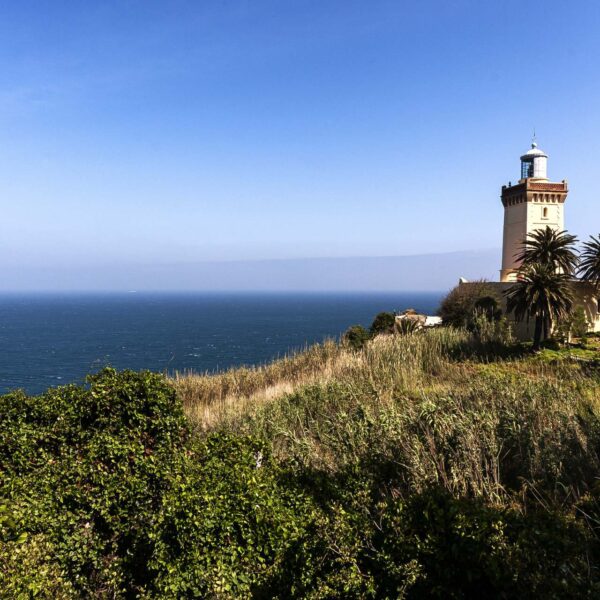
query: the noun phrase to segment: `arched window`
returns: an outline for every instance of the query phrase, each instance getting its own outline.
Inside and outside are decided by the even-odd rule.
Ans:
[[[548,218],[548,209],[547,207],[543,207],[542,212],[542,217],[544,218]]]

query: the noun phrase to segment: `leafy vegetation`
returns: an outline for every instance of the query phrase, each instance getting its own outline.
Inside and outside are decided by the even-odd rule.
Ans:
[[[539,348],[541,340],[548,338],[552,330],[552,325],[568,316],[573,304],[573,298],[570,284],[570,277],[567,273],[558,272],[552,267],[535,263],[520,270],[519,279],[507,293],[507,312],[513,312],[517,320],[533,319],[535,323],[533,345],[535,349]]]
[[[371,337],[370,332],[360,325],[351,326],[344,334],[343,341],[350,347],[356,350],[362,349],[366,344]]]
[[[586,338],[591,326],[587,318],[584,308],[579,306],[560,319],[557,326],[557,336],[561,341],[569,343],[572,338]]]
[[[395,314],[391,312],[379,312],[375,317],[370,327],[370,331],[371,335],[388,334],[393,332],[395,323]]]
[[[590,236],[589,241],[583,243],[583,248],[580,255],[578,273],[582,280],[589,282],[597,289],[600,282],[600,236],[596,237]]]
[[[578,257],[574,248],[577,238],[565,231],[558,231],[546,225],[546,227],[535,230],[523,241],[522,248],[517,258],[524,270],[537,265],[542,265],[549,270],[562,272],[567,275],[573,275],[577,269]]]
[[[468,286],[459,285],[452,289],[441,302],[438,312],[445,325],[457,327],[471,327],[477,310],[486,312],[488,317],[497,320],[502,316],[499,309],[500,299],[493,285],[486,281],[482,281],[473,282]]]
[[[171,380],[155,374],[105,370],[91,378],[87,387],[65,386],[33,398],[17,392],[0,397],[0,590],[9,598],[431,598],[499,597],[592,598],[600,594],[599,548],[600,382],[590,362],[572,361],[562,350],[534,356],[507,344],[502,332],[493,328],[487,339],[465,330],[443,329],[374,338],[360,350],[330,343],[265,367]],[[218,400],[229,396],[227,408]]]

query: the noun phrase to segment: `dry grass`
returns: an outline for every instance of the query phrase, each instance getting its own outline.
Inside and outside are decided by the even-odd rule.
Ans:
[[[465,332],[445,329],[419,334],[375,338],[360,353],[329,343],[261,368],[234,370],[215,376],[177,376],[173,381],[184,401],[187,414],[202,430],[219,429],[257,436],[268,441],[277,457],[333,473],[355,464],[373,463],[373,469],[392,463],[398,488],[409,494],[439,484],[457,496],[471,495],[485,498],[495,503],[511,503],[518,494],[543,494],[541,501],[554,505],[578,498],[597,481],[600,470],[600,386],[595,375],[588,376],[579,364],[552,364],[532,358],[502,359]]]
[[[175,373],[172,380],[178,394],[182,400],[187,415],[194,424],[204,430],[213,427],[225,419],[231,412],[240,413],[291,392],[300,387],[311,383],[328,381],[346,368],[355,360],[355,356],[331,340],[321,344],[312,346],[303,352],[291,355],[263,366],[237,368],[214,374]]]
[[[371,341],[361,353],[331,341],[311,347],[304,351],[262,366],[236,368],[215,374],[174,373],[172,381],[192,423],[205,431],[224,421],[252,412],[268,402],[312,384],[324,384],[331,381],[359,380],[372,386],[382,398],[394,394],[398,387],[402,389],[413,386],[426,375],[450,375],[451,369],[461,368],[448,360],[449,354],[472,342],[468,333],[456,330],[442,329],[425,334],[419,333],[400,337],[380,336]]]

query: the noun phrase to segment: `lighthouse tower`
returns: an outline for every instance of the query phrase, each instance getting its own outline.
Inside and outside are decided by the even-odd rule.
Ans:
[[[538,229],[544,229],[548,226],[559,231],[564,230],[564,205],[568,192],[567,180],[559,182],[550,182],[547,176],[547,156],[534,141],[530,150],[521,157],[521,177],[516,185],[509,184],[502,187],[501,199],[504,207],[504,218],[502,264],[500,279],[503,282],[515,281],[519,263],[515,257],[520,253],[524,241],[528,235]]]

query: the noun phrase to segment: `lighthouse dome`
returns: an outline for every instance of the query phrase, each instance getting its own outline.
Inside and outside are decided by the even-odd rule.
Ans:
[[[533,140],[530,150],[521,156],[521,179],[533,178],[542,179],[547,179],[547,162],[548,156],[538,147],[536,142]]]
[[[531,143],[531,147],[522,157],[521,155],[521,160],[532,159],[535,157],[543,157],[548,158],[547,154],[539,148],[535,141]]]

